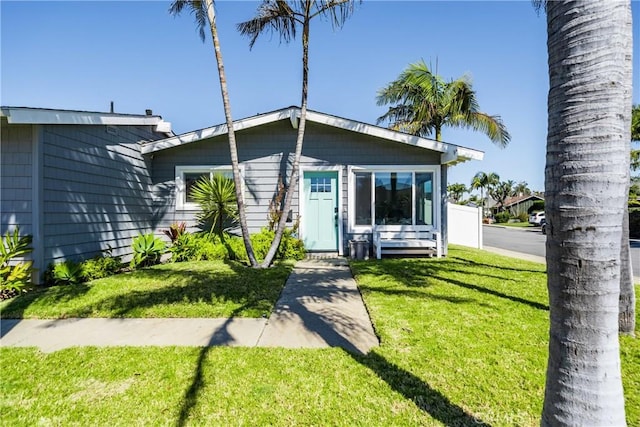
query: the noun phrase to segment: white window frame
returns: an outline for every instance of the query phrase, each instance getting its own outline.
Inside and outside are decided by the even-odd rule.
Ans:
[[[432,230],[441,231],[441,196],[440,191],[441,169],[441,165],[357,165],[359,166],[348,166],[348,223],[349,233],[358,234],[372,233],[374,229],[391,231],[412,230],[428,231]],[[412,220],[414,220],[416,214],[415,191],[415,173],[433,173],[433,200],[434,208],[432,225],[355,225],[355,213],[356,193],[355,172],[368,172],[373,173],[380,172],[384,173],[405,172],[412,172]],[[372,222],[374,221],[375,203],[375,186],[372,181],[371,190],[371,202]]]
[[[197,203],[187,202],[186,199],[184,175],[187,173],[199,173],[204,174],[208,173],[211,177],[217,173],[232,172],[232,169],[231,165],[221,165],[217,166],[205,165],[181,165],[175,167],[175,208],[179,211],[192,211],[200,209]],[[240,165],[240,172],[242,179],[242,190],[244,194],[244,165]]]

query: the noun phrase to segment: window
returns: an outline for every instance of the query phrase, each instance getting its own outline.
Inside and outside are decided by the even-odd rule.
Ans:
[[[311,190],[310,188],[311,193],[331,193],[331,178],[319,177],[311,177],[310,180]]]
[[[428,171],[403,170],[400,166],[397,171],[391,170],[378,170],[366,171],[358,170],[353,172],[353,181],[352,224],[357,227],[362,226],[368,227],[377,226],[434,226],[437,214],[434,210],[436,194],[434,190],[435,182],[435,169]]]
[[[214,174],[221,174],[229,178],[233,177],[231,166],[176,166],[176,176],[175,180],[176,188],[176,210],[199,210],[198,206],[190,196],[191,190],[197,181],[203,177],[213,177]]]

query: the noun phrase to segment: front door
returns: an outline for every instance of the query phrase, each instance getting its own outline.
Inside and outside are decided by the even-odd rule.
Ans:
[[[302,235],[306,249],[312,251],[338,251],[338,206],[337,202],[338,192],[338,175],[337,171],[322,172],[304,172],[303,181],[303,190],[304,216],[301,221],[303,226]]]

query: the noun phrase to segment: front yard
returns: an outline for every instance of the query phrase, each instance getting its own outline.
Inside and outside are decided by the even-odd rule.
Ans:
[[[462,248],[452,248],[447,259],[393,259],[352,262],[353,269],[382,345],[365,356],[355,356],[337,348],[294,350],[271,348],[75,348],[44,355],[35,349],[2,348],[3,373],[0,385],[2,420],[8,425],[297,425],[376,426],[381,425],[538,426],[543,396],[547,345],[548,311],[544,266]],[[623,337],[621,342],[628,425],[640,425],[640,340]],[[175,271],[175,266],[144,271],[169,279],[188,276],[187,271],[195,271],[202,276],[201,286],[217,275],[205,272],[217,264]],[[135,313],[137,303],[145,313],[163,298],[143,298],[144,291],[135,290],[126,311],[110,303],[112,315]],[[26,317],[46,314],[35,300],[23,308]],[[223,298],[232,301],[235,308],[227,307],[227,314],[246,304],[241,296]],[[84,303],[91,313],[100,313],[105,303]],[[187,299],[209,301],[222,301],[200,293]],[[180,304],[179,299],[171,296],[164,305]],[[58,303],[51,297],[48,304],[68,304],[61,296]],[[236,283],[247,291],[254,283]],[[257,314],[268,307],[258,304]]]

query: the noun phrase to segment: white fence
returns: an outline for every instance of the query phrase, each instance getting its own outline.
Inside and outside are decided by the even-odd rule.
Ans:
[[[448,243],[466,246],[481,249],[483,248],[482,221],[482,212],[481,208],[475,208],[448,203],[447,209],[448,225]]]

